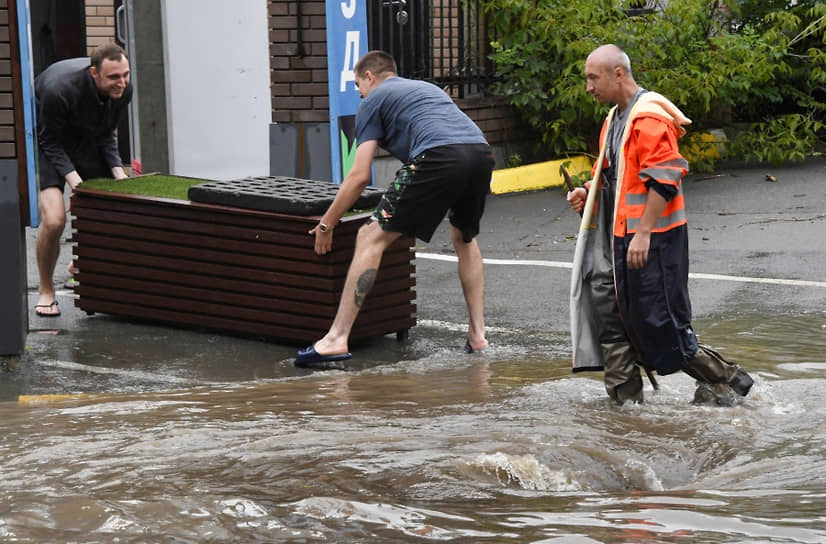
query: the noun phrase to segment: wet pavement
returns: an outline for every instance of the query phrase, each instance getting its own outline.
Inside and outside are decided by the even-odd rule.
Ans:
[[[703,339],[703,325],[713,327],[717,319],[757,321],[788,313],[823,315],[826,304],[826,159],[816,158],[797,166],[720,169],[716,174],[690,176],[685,184],[690,231],[691,273],[690,288],[697,332]],[[32,312],[37,296],[37,270],[34,258],[35,229],[27,232],[30,323],[26,352],[13,369],[0,379],[0,400],[11,400],[19,396],[168,389],[184,385],[212,384],[306,375],[310,371],[293,368],[292,359],[299,346],[234,335],[139,322],[101,314],[89,316],[74,307],[72,291],[61,287],[68,278],[66,267],[71,257],[70,231],[68,226],[55,276],[62,315],[57,318],[40,318]],[[516,354],[568,358],[568,289],[579,216],[568,209],[562,187],[553,187],[535,192],[490,196],[479,239],[486,261],[486,309],[491,345],[507,345]],[[416,259],[418,326],[410,331],[410,340],[399,342],[391,335],[353,346],[353,370],[426,358],[435,350],[455,350],[459,355],[464,344],[465,310],[445,222],[429,244],[418,243]]]
[[[487,317],[491,348],[475,355],[463,353],[465,312],[446,225],[417,251],[418,324],[403,343],[389,335],[354,346],[348,372],[299,370],[291,364],[298,346],[85,313],[74,308],[71,290],[58,291],[63,315],[55,320],[31,316],[26,352],[10,370],[0,372],[0,540],[24,543],[267,542],[606,542],[818,543],[826,541],[826,462],[823,457],[826,423],[826,252],[823,235],[826,218],[826,160],[817,159],[798,167],[721,170],[720,175],[690,178],[685,182],[691,235],[693,323],[702,341],[744,366],[756,381],[745,401],[733,407],[692,406],[694,380],[682,373],[661,377],[658,391],[645,384],[645,404],[617,407],[608,400],[599,373],[571,374],[568,332],[568,288],[577,222],[559,189],[491,197],[480,238],[487,263]],[[35,304],[34,232],[29,232],[29,303]],[[55,280],[62,286],[72,247],[65,243]]]

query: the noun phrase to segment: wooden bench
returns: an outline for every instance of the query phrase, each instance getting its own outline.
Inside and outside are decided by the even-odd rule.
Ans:
[[[368,213],[345,217],[335,229],[333,251],[322,257],[313,253],[314,237],[306,233],[319,221],[317,216],[300,216],[219,205],[85,189],[81,185],[71,198],[73,220],[74,264],[77,270],[76,306],[90,314],[96,312],[179,325],[199,327],[258,336],[294,344],[305,344],[322,337],[332,323],[352,256],[358,228],[370,218]],[[374,287],[352,330],[352,341],[393,333],[402,339],[416,323],[414,238],[402,238],[386,251]]]

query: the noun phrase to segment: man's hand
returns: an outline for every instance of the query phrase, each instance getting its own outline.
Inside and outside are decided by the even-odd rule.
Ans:
[[[112,168],[112,170],[113,178],[117,180],[129,178],[128,177],[123,168],[121,166],[117,166]]]
[[[64,179],[69,186],[73,191],[82,183],[82,179],[76,170],[74,170],[66,174]]]
[[[332,248],[332,230],[346,212],[355,204],[364,188],[369,184],[371,173],[372,160],[378,146],[377,140],[369,140],[358,145],[353,162],[349,172],[342,181],[333,201],[316,226],[308,232],[316,237],[314,249],[319,256],[329,253]]]
[[[647,262],[650,245],[650,233],[641,232],[637,231],[633,236],[628,248],[627,255],[627,261],[630,269],[640,269],[644,267]]]
[[[315,242],[314,251],[319,255],[324,255],[330,252],[332,248],[332,242],[333,238],[332,233],[333,229],[331,227],[327,227],[326,232],[323,232],[321,228],[321,222],[308,232],[308,234],[315,235]]]
[[[567,193],[567,199],[570,206],[573,210],[580,214],[582,214],[587,197],[587,193],[586,189],[582,187],[579,187]]]
[[[74,191],[83,181],[75,169],[67,174],[66,174],[64,178],[67,185],[68,184],[71,190]],[[71,200],[70,198],[65,209],[66,213],[69,214],[71,210]]]

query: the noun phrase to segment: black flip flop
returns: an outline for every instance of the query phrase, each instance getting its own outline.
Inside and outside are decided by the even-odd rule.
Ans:
[[[57,317],[61,315],[59,308],[57,313],[46,313],[39,311],[39,308],[47,308],[58,307],[58,302],[59,301],[55,300],[51,303],[46,305],[35,305],[35,313],[40,317]]]

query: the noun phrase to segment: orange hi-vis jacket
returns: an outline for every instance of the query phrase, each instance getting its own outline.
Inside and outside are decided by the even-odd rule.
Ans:
[[[674,186],[677,194],[669,201],[652,232],[664,232],[686,223],[686,215],[681,180],[688,171],[688,162],[679,154],[677,139],[686,133],[682,125],[691,123],[674,104],[658,93],[646,92],[640,96],[630,112],[622,141],[623,151],[616,169],[617,178],[613,235],[620,237],[635,233],[646,206],[649,188],[645,184],[650,178],[661,184]],[[605,148],[610,116],[603,124],[600,136],[600,146]],[[604,158],[603,169],[607,167],[607,158]]]
[[[682,369],[697,350],[697,339],[691,327],[691,310],[688,292],[688,236],[681,179],[688,170],[688,164],[678,151],[677,139],[685,133],[682,126],[691,123],[668,99],[654,92],[642,93],[629,112],[621,138],[621,151],[613,168],[617,176],[612,209],[602,208],[603,169],[608,167],[606,144],[607,130],[617,111],[616,107],[610,111],[601,132],[599,157],[594,164],[593,177],[583,211],[572,268],[570,306],[574,371],[601,370],[606,365],[599,338],[605,326],[600,312],[619,311],[626,337],[638,353],[640,362],[663,375]],[[653,183],[672,186],[671,197],[652,232],[648,263],[641,269],[630,270],[627,265],[627,251],[642,218]],[[607,267],[613,277],[615,302],[607,304],[600,287]]]

